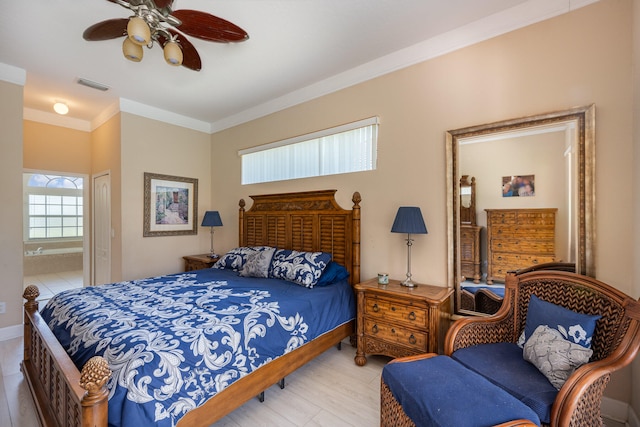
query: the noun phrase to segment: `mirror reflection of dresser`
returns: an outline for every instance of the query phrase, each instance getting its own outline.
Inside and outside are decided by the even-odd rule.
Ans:
[[[477,225],[476,218],[476,204],[475,200],[476,194],[475,188],[476,184],[475,177],[471,177],[470,181],[468,175],[463,175],[460,180],[460,245],[461,281],[472,280],[475,284],[479,283],[482,276],[480,250],[480,235],[482,227]]]

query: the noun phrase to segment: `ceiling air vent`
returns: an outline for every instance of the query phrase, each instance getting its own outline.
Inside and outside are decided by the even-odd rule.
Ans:
[[[77,81],[78,84],[102,91],[106,91],[109,90],[109,87],[100,83],[95,82],[87,79],[82,78],[78,78]]]

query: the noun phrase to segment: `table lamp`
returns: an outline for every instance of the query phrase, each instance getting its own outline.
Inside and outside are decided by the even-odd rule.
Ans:
[[[397,233],[407,233],[407,247],[408,251],[407,264],[407,270],[406,279],[400,284],[409,287],[414,287],[417,285],[411,281],[411,248],[413,240],[411,238],[411,234],[427,234],[428,232],[419,207],[399,207],[391,231]]]
[[[223,225],[221,219],[220,215],[218,211],[206,211],[204,216],[202,222],[201,226],[205,227],[206,226],[210,227],[210,252],[209,257],[214,258],[218,257],[214,250],[213,241],[214,227]]]

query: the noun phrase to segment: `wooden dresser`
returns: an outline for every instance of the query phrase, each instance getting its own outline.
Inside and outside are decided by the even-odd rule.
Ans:
[[[555,250],[555,224],[557,208],[547,209],[486,209],[487,217],[487,283],[492,284],[494,280],[504,281],[508,271],[543,263],[556,261]]]
[[[469,280],[473,280],[474,283],[480,283],[481,276],[480,235],[482,227],[476,225],[460,224],[460,258],[461,272],[462,276],[461,281]]]
[[[379,285],[376,278],[355,285],[357,296],[357,350],[354,362],[361,367],[366,364],[366,354],[379,354],[395,357],[399,357],[429,352],[442,354],[444,337],[449,326],[453,302],[453,290],[448,288],[419,284],[413,288],[401,286],[399,280],[390,280],[388,285]]]

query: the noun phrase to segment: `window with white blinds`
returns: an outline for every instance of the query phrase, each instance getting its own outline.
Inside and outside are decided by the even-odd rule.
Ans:
[[[374,170],[376,165],[378,118],[375,117],[316,132],[239,151],[242,161],[242,185],[251,184],[362,171]]]

